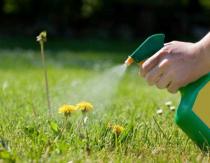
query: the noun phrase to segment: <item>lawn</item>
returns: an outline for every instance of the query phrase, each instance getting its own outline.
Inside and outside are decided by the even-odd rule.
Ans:
[[[128,69],[119,81],[115,81],[115,76],[105,76],[113,66],[121,64],[129,53],[137,46],[137,43],[119,41],[81,40],[68,41],[64,40],[59,41],[53,40],[48,42],[46,52],[51,102],[52,106],[52,117],[48,116],[43,74],[39,51],[39,45],[35,41],[22,39],[12,39],[8,38],[0,41],[0,157],[0,163],[5,161],[12,162],[91,162],[195,162],[201,161],[208,162],[210,158],[208,153],[204,154],[174,123],[174,116],[175,112],[171,111],[165,106],[165,102],[172,101],[173,105],[177,106],[180,98],[179,94],[173,95],[163,90],[159,90],[154,87],[150,87],[138,75],[138,67],[134,65]],[[64,104],[74,104],[88,99],[93,105],[94,109],[85,115],[78,111],[74,112],[67,120],[64,115],[58,113],[58,108]],[[113,131],[107,126],[116,124],[123,126],[124,130],[118,135],[113,133]],[[159,109],[163,110],[163,114],[156,114]],[[89,117],[83,124],[84,116]],[[107,90],[98,89],[102,87]]]

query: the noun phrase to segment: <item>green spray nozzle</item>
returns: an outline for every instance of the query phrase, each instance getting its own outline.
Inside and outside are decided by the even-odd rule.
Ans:
[[[145,40],[135,51],[131,54],[125,62],[128,66],[129,65],[134,62],[134,61],[138,63],[142,61],[143,61],[151,56],[158,51],[164,46],[164,43],[165,35],[161,33],[160,34],[156,34],[152,35]]]

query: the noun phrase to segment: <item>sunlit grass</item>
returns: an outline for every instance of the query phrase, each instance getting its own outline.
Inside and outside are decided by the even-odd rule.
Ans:
[[[179,99],[179,95],[172,95],[164,91],[160,91],[153,87],[148,87],[146,84],[137,74],[138,69],[134,66],[129,69],[119,84],[116,93],[109,104],[102,109],[96,108],[89,112],[86,120],[85,127],[81,123],[85,118],[81,112],[75,112],[67,121],[62,114],[58,114],[58,107],[66,103],[71,104],[70,94],[78,92],[73,92],[79,83],[84,83],[89,79],[99,75],[105,70],[117,64],[122,63],[124,54],[109,55],[105,51],[103,56],[100,52],[83,52],[65,51],[55,52],[48,50],[46,54],[49,76],[49,82],[52,100],[52,118],[47,117],[47,112],[45,96],[43,89],[44,84],[40,60],[38,51],[17,49],[15,50],[1,50],[0,69],[0,147],[1,158],[2,151],[7,160],[21,162],[39,161],[48,162],[83,162],[84,160],[92,162],[150,162],[154,161],[163,162],[173,161],[182,162],[189,161],[196,162],[202,160],[208,162],[209,158],[208,154],[204,155],[183,133],[173,122],[174,113],[164,104],[171,100],[173,105],[177,106]],[[123,127],[123,131],[116,137],[108,127],[109,124],[117,124]],[[164,110],[161,115],[155,113],[160,109]],[[85,132],[88,131],[88,139]],[[86,99],[79,99],[82,101]]]

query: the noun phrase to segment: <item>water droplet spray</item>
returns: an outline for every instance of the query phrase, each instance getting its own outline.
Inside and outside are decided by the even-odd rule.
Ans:
[[[110,68],[110,69],[106,70],[100,74],[77,84],[77,86],[73,88],[72,89],[71,84],[67,85],[70,87],[59,89],[59,91],[63,93],[62,94],[58,96],[54,97],[53,101],[55,102],[55,109],[57,108],[64,103],[75,104],[81,101],[87,101],[91,102],[94,106],[96,111],[100,109],[100,110],[106,107],[107,105],[112,103],[112,99],[115,94],[117,90],[117,87],[125,72],[127,67],[127,64],[122,64]]]

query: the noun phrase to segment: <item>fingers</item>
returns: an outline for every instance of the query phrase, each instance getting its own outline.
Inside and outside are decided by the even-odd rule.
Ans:
[[[160,89],[164,89],[167,88],[170,93],[176,93],[178,91],[179,87],[179,82],[175,82],[173,79],[173,73],[170,69],[169,71],[170,65],[169,59],[165,58],[156,66],[145,75],[145,78],[148,84],[150,85],[154,85]],[[140,66],[140,73],[142,73],[142,66]]]
[[[143,69],[140,65],[140,74],[145,77],[145,78],[149,85],[155,85],[153,84],[157,83],[161,76],[165,74],[165,72],[166,74],[169,66],[169,62],[167,58],[166,58],[164,59],[156,66],[147,73],[144,76],[142,73]]]
[[[163,75],[162,75],[160,79],[156,82],[156,86],[160,89],[163,89],[168,87],[171,83],[171,78],[170,73],[168,73]]]
[[[174,41],[172,42],[166,43],[163,48],[156,53],[151,57],[144,62],[140,68],[140,73],[142,77],[144,77],[149,85],[155,85],[160,89],[162,89],[167,88],[169,92],[174,93],[176,93],[180,87],[179,81],[175,80],[177,75],[175,74],[174,73],[174,67],[173,69],[172,66],[172,57],[171,53],[172,53],[171,45],[172,45],[176,42]]]
[[[162,74],[162,73],[158,66],[157,66],[154,68],[149,72],[145,75],[145,78],[147,82],[150,86],[154,85],[160,78]]]
[[[144,78],[146,74],[150,71],[156,66],[157,66],[157,65],[161,59],[161,57],[165,55],[166,53],[167,55],[167,50],[166,52],[163,48],[160,50],[151,57],[145,61],[142,65],[142,69],[141,74]]]
[[[174,94],[177,93],[177,92],[179,88],[177,84],[171,83],[170,84],[167,88],[167,89],[169,92]]]
[[[172,45],[174,43],[172,42],[167,42],[169,43],[164,43],[164,46]]]
[[[171,45],[177,43],[177,41],[170,41],[172,42],[164,43],[164,47],[165,46]]]

